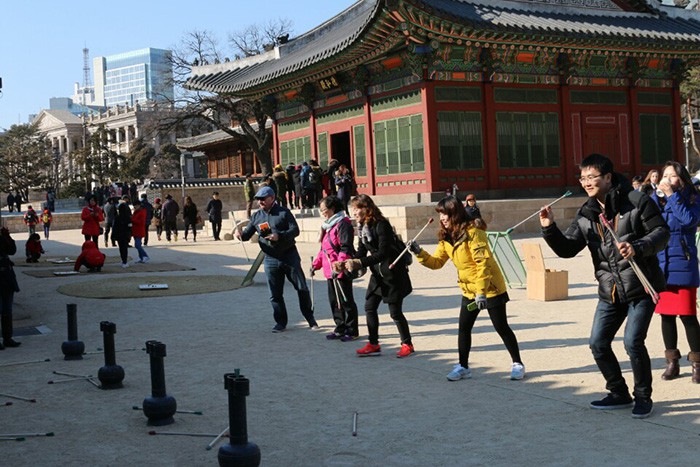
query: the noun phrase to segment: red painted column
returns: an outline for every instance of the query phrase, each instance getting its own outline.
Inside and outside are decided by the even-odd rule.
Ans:
[[[570,95],[568,86],[565,82],[564,77],[561,77],[561,81],[558,90],[558,95],[560,111],[561,153],[563,176],[566,185],[575,185],[577,182],[575,176],[578,169],[574,160],[573,143],[573,133],[571,117]]]
[[[492,82],[482,82],[483,121],[484,134],[486,135],[486,145],[484,149],[484,168],[487,178],[487,185],[486,189],[496,189],[500,187],[499,180],[498,152],[497,141],[497,129],[495,113],[495,104],[493,86]]]
[[[272,128],[272,135],[273,139],[272,146],[272,152],[273,166],[277,164],[281,164],[281,153],[279,143],[279,129],[277,121],[273,121]],[[244,167],[243,173],[249,172],[253,173],[256,170],[250,170]]]
[[[375,153],[373,131],[373,123],[371,111],[371,97],[367,94],[364,105],[365,135],[366,151],[365,149],[366,157],[367,176],[368,184],[368,194],[372,195],[376,194],[376,178],[375,164],[376,158]]]
[[[631,154],[629,154],[630,162],[630,172],[631,176],[630,179],[636,174],[641,174],[641,167],[642,163],[641,158],[641,138],[639,124],[639,110],[637,92],[638,94],[638,89],[631,82],[628,91],[629,124],[629,138],[631,138],[629,146]],[[625,156],[621,152],[621,157]]]
[[[428,193],[437,191],[436,187],[438,183],[437,178],[440,172],[439,155],[439,141],[437,115],[435,108],[434,83],[427,81],[423,81],[421,89],[421,111],[423,115],[423,140],[425,167],[426,189]]]
[[[318,157],[317,140],[317,131],[315,113],[312,107],[310,110],[310,117],[309,115],[310,122],[311,138],[310,145],[311,155],[311,159],[315,159],[320,164]]]
[[[672,120],[671,124],[673,133],[672,134],[674,147],[672,149],[673,160],[675,160],[685,165],[686,161],[685,147],[683,143],[683,132],[681,110],[681,100],[679,88],[675,85],[672,91]]]

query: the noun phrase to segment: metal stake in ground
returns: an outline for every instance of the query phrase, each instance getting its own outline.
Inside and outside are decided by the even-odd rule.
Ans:
[[[19,400],[32,403],[36,403],[36,399],[32,398],[27,398],[10,394],[6,393],[0,393],[0,396]]]
[[[125,375],[123,368],[116,364],[114,336],[116,332],[116,325],[108,321],[102,321],[100,324],[100,329],[103,333],[104,350],[105,360],[105,366],[101,367],[98,372],[98,379],[100,380],[102,389],[114,389],[123,387],[122,381]]]
[[[225,387],[228,392],[230,438],[228,443],[220,447],[218,453],[219,465],[223,467],[246,466],[260,466],[261,455],[259,447],[255,444],[248,441],[247,430],[247,421],[245,397],[249,396],[249,380],[241,375],[237,371],[232,374],[224,374]]]
[[[146,341],[146,351],[150,356],[150,366],[152,390],[152,396],[145,398],[143,402],[143,411],[147,418],[149,426],[162,426],[170,424],[174,422],[173,414],[176,412],[177,406],[176,400],[172,396],[168,396],[166,392],[164,372],[164,362],[163,360],[166,355],[166,345],[154,340]]]
[[[67,314],[68,340],[63,342],[61,349],[64,355],[64,360],[74,360],[83,359],[82,355],[85,349],[84,343],[78,339],[77,326],[77,304],[66,304]]]

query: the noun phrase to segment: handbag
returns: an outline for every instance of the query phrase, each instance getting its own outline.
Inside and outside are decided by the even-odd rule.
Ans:
[[[199,225],[203,224],[203,221],[201,216],[199,215],[197,215],[195,221],[197,225]]]

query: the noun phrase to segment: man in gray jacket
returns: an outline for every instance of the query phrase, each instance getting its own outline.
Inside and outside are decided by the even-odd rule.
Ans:
[[[634,261],[657,293],[665,289],[665,279],[656,255],[664,248],[670,237],[669,229],[654,201],[644,194],[633,190],[631,185],[622,175],[614,173],[612,161],[606,157],[598,154],[591,154],[581,162],[579,179],[589,198],[579,210],[576,217],[563,234],[556,224],[551,208],[546,206],[539,214],[544,239],[558,256],[568,258],[574,256],[588,245],[599,286],[598,290],[599,298],[593,321],[589,344],[595,360],[606,381],[607,397],[590,403],[591,408],[607,410],[629,408],[634,404],[633,418],[647,418],[652,412],[652,380],[650,359],[644,342],[655,307],[654,300],[633,269],[630,261]],[[625,320],[624,345],[630,358],[634,379],[633,401],[611,345],[615,335]],[[616,243],[611,234],[600,222],[601,213],[611,223],[621,242]]]
[[[273,308],[273,316],[276,322],[272,332],[278,333],[285,330],[288,322],[287,311],[283,295],[285,276],[297,291],[301,312],[311,329],[318,329],[318,325],[314,317],[309,290],[301,264],[301,260],[294,240],[300,233],[298,225],[291,212],[277,203],[275,192],[268,186],[262,186],[255,195],[260,207],[253,215],[248,225],[241,231],[236,229],[236,236],[239,240],[246,241],[257,231],[259,238],[259,246],[265,254],[264,265],[271,296],[270,300]]]

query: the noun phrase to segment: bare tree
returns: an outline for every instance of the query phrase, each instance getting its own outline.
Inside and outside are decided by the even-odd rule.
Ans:
[[[700,152],[693,125],[693,117],[698,115],[700,107],[699,96],[700,98],[700,65],[688,70],[681,84],[680,89],[681,95],[684,100],[685,112],[685,118],[687,121],[691,146],[695,153],[696,157],[700,157]]]
[[[229,34],[229,40],[235,51],[239,52],[245,57],[257,55],[263,52],[266,48],[286,42],[293,27],[293,22],[285,18],[271,19],[262,24],[252,24],[241,30]]]
[[[274,117],[275,107],[275,100],[269,97],[256,100],[240,99],[236,97],[188,89],[185,85],[193,66],[218,63],[229,60],[219,48],[217,39],[208,31],[195,30],[185,34],[177,46],[172,48],[173,82],[175,89],[175,99],[171,104],[176,111],[170,116],[159,120],[157,128],[161,131],[176,131],[180,134],[184,133],[193,136],[217,129],[245,142],[255,153],[264,173],[272,172],[272,134],[266,130],[267,119]],[[252,26],[246,29],[249,33],[240,35],[244,40],[238,45],[232,41],[235,50],[248,56],[262,52],[265,43],[276,43],[287,40],[284,35],[288,36],[291,20],[272,20],[263,26]],[[233,125],[239,125],[244,133],[235,130]],[[257,28],[258,32],[251,32]]]

